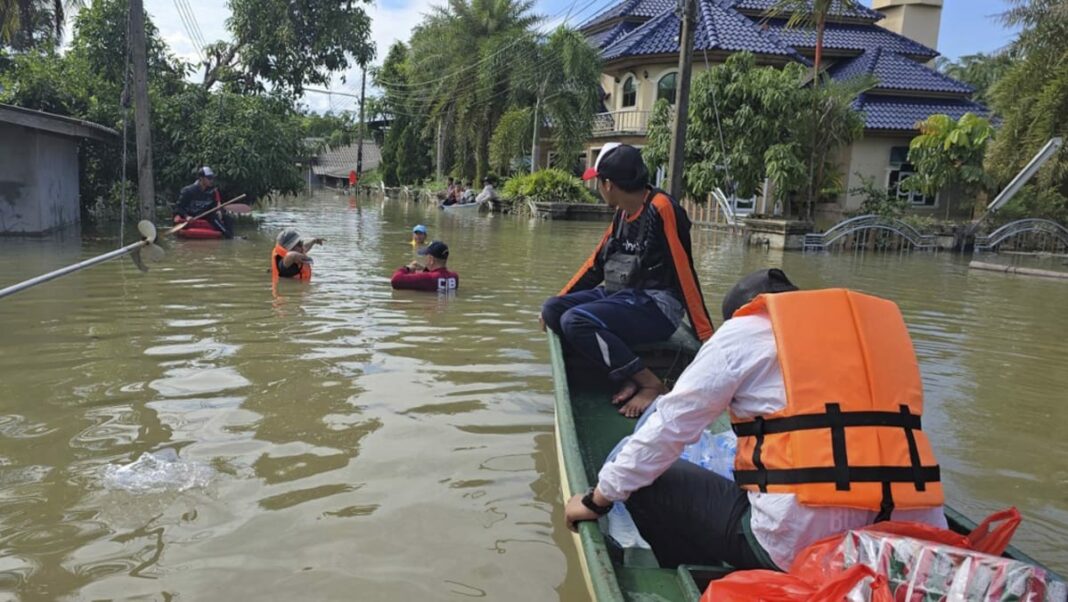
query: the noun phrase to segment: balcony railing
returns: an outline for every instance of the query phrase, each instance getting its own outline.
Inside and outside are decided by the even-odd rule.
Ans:
[[[595,137],[626,134],[635,135],[645,135],[648,130],[650,111],[617,111],[597,114],[594,118],[592,133]]]

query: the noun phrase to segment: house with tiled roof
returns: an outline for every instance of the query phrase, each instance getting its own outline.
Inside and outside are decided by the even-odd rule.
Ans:
[[[860,176],[873,177],[895,191],[897,182],[909,173],[907,151],[910,140],[918,133],[917,124],[932,114],[943,113],[959,119],[966,111],[986,115],[986,108],[971,100],[972,88],[934,70],[929,63],[935,59],[942,0],[872,0],[873,7],[861,6],[834,15],[826,27],[822,53],[825,74],[839,81],[870,75],[878,83],[856,100],[855,108],[865,116],[864,137],[843,151],[840,162],[846,190],[860,186]],[[675,101],[679,38],[679,21],[674,0],[623,0],[585,22],[580,29],[602,53],[603,112],[596,116],[593,136],[587,146],[586,157],[591,161],[604,143],[614,140],[642,146],[653,106],[660,97]],[[772,20],[765,15],[776,0],[698,0],[693,70],[697,72],[723,62],[732,52],[753,52],[759,65],[780,66],[790,61],[810,64],[815,51],[815,32],[785,27],[788,14]],[[821,217],[828,222],[860,207],[861,198],[845,193],[835,205],[821,207]],[[940,199],[900,192],[909,198],[917,212],[957,213],[957,208],[940,205]]]

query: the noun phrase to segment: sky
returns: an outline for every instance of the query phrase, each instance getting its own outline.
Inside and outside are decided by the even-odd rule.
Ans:
[[[1003,27],[995,17],[1006,8],[1007,0],[944,0],[938,50],[946,57],[954,59],[967,54],[996,51],[1011,42],[1016,33]],[[217,0],[145,0],[145,7],[164,39],[176,55],[193,62],[200,62],[192,39],[198,27],[200,36],[208,43],[229,38],[224,24],[229,12],[224,3]],[[390,45],[397,40],[407,41],[411,30],[434,4],[441,4],[443,0],[379,0],[365,7],[372,19],[372,38],[377,45],[379,61],[384,57]],[[602,9],[615,4],[617,0],[536,0],[535,10],[546,17],[545,32],[562,21],[577,26]],[[303,102],[310,108],[317,111],[354,109],[359,105],[356,99],[345,96],[307,93]],[[347,72],[335,75],[329,89],[350,94],[359,92],[360,76],[358,68],[351,68]],[[195,25],[184,21],[177,7],[186,5],[190,8],[195,20]],[[870,6],[872,0],[861,0]]]

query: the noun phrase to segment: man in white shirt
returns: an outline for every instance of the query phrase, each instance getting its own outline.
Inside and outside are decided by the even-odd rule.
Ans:
[[[787,387],[780,364],[776,336],[768,311],[752,310],[748,303],[759,296],[798,290],[780,270],[761,270],[742,279],[723,300],[724,325],[705,344],[670,392],[659,399],[655,410],[609,463],[603,465],[595,488],[568,501],[564,513],[571,529],[577,521],[594,520],[616,501],[624,501],[642,535],[665,568],[686,564],[705,565],[724,561],[740,569],[764,568],[788,570],[798,552],[819,539],[885,519],[917,521],[945,528],[937,466],[911,465],[899,470],[920,470],[935,474],[927,483],[916,477],[921,502],[894,509],[890,483],[883,482],[883,504],[875,509],[834,505],[800,503],[799,499],[821,485],[810,486],[802,493],[769,492],[766,480],[759,490],[751,485],[748,491],[736,483],[678,458],[686,445],[696,441],[704,430],[724,412],[730,410],[737,431],[754,422],[770,422],[787,408]],[[930,456],[929,447],[919,428],[919,415],[913,415],[908,437],[912,451],[919,436],[921,451]],[[877,483],[846,482],[855,492]],[[804,351],[815,358],[827,357],[826,348]],[[880,351],[881,339],[864,342]],[[893,305],[886,301],[864,296],[876,303]],[[895,481],[894,487],[914,485]],[[917,370],[914,388],[920,389]],[[769,465],[774,456],[765,452]],[[739,455],[743,454],[740,432]],[[734,313],[745,305],[746,312]],[[792,470],[764,471],[786,473]]]

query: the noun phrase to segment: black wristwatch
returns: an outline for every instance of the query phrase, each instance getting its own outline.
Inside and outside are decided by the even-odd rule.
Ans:
[[[612,508],[612,504],[605,506],[601,506],[596,503],[593,498],[594,489],[592,486],[581,499],[582,504],[590,510],[600,516],[604,516],[610,512]]]

